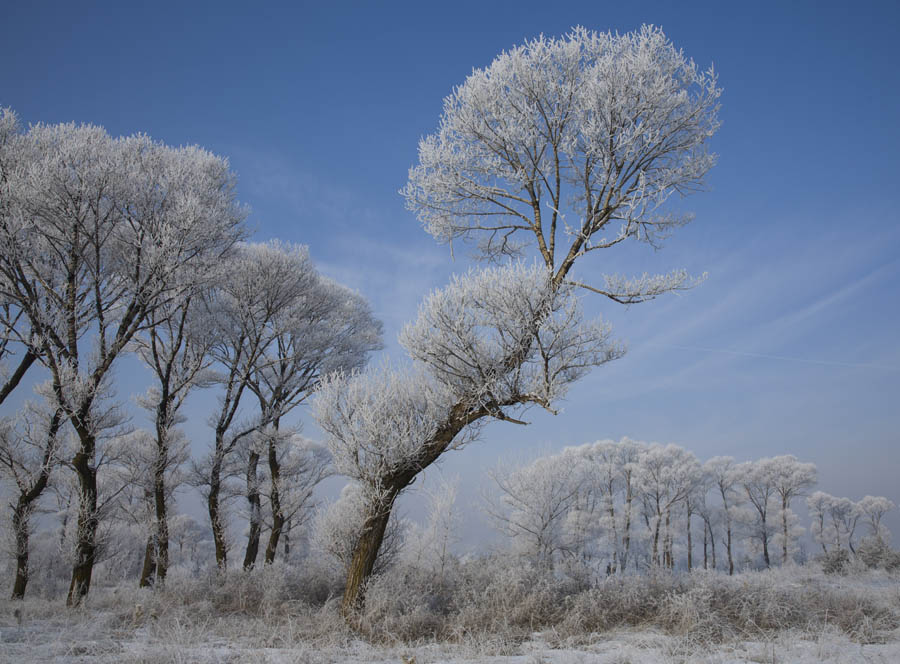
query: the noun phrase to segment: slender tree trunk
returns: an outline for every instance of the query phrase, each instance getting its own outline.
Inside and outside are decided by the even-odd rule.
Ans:
[[[243,565],[244,570],[251,570],[254,566],[258,555],[261,532],[261,502],[257,472],[260,455],[256,452],[250,452],[246,475],[247,497],[249,505],[250,530],[248,536],[248,540]]]
[[[730,577],[734,572],[734,568],[732,546],[732,529],[730,520],[729,518],[727,526],[727,531],[726,535],[727,537],[726,544],[729,573]]]
[[[622,557],[621,568],[623,572],[626,570],[628,557],[629,557],[631,540],[630,536],[631,524],[631,513],[633,496],[630,477],[626,481],[625,521],[624,530],[623,555]]]
[[[658,550],[658,546],[661,522],[661,514],[658,514],[654,525],[654,529],[652,553],[652,560],[654,565],[659,566],[660,564]]]
[[[687,566],[688,572],[692,571],[693,560],[692,555],[692,539],[691,520],[692,512],[689,507],[687,511]]]
[[[717,569],[716,553],[715,538],[712,528],[711,524],[708,525],[709,531],[709,535],[711,547],[711,565],[712,569]]]
[[[78,476],[80,493],[75,557],[70,586],[67,597],[67,606],[76,607],[89,592],[96,553],[96,536],[99,523],[97,510],[98,504],[97,469],[92,465],[96,441],[94,436],[80,431],[81,447],[73,460],[73,466]]]
[[[290,536],[292,524],[291,520],[287,519],[283,527],[284,538],[283,551],[284,560],[288,562],[290,555],[290,548],[291,540]]]
[[[782,565],[787,564],[788,558],[788,531],[787,508],[787,499],[783,497],[782,500],[782,525],[783,529],[782,556]]]
[[[268,449],[268,460],[271,482],[271,493],[270,500],[272,512],[272,527],[267,544],[265,554],[265,563],[270,564],[274,562],[280,537],[284,528],[286,520],[282,508],[280,500],[280,465],[278,459],[277,450],[274,437],[269,440]],[[274,426],[277,428],[277,421]]]
[[[48,485],[53,464],[58,432],[62,422],[63,414],[62,410],[56,410],[50,419],[42,459],[42,465],[33,485],[29,489],[21,491],[13,511],[12,524],[15,537],[15,552],[17,568],[11,599],[23,599],[29,576],[29,556],[30,518],[36,502]],[[23,374],[34,358],[28,362],[23,358],[19,371]]]
[[[708,569],[708,543],[709,535],[708,524],[704,519],[703,540],[703,569],[706,570]]]
[[[765,564],[767,569],[771,567],[770,557],[768,548],[769,540],[769,535],[765,515],[762,515],[761,526],[761,537],[763,548],[763,555]]]

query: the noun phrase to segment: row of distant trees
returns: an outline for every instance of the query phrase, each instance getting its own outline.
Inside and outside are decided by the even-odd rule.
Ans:
[[[324,374],[357,370],[381,344],[381,326],[361,296],[317,273],[305,248],[277,243],[245,244],[244,211],[234,199],[234,180],[226,161],[196,147],[172,148],[142,136],[114,138],[95,126],[37,125],[22,131],[12,110],[0,109],[0,356],[6,366],[0,401],[6,401],[29,375],[37,397],[0,423],[0,471],[12,488],[11,523],[17,567],[12,597],[23,597],[28,582],[30,521],[47,488],[77,480],[67,500],[75,506],[74,559],[67,603],[74,605],[89,592],[94,564],[102,554],[102,525],[115,512],[126,511],[132,520],[145,525],[146,548],[140,585],[164,582],[169,560],[169,517],[172,494],[186,480],[199,488],[206,500],[218,566],[227,565],[224,502],[235,492],[233,477],[242,476],[250,530],[243,566],[252,568],[259,555],[264,502],[270,527],[264,560],[272,561],[286,523],[307,508],[313,486],[330,471],[329,454],[283,425],[283,418],[310,395]],[[118,401],[112,370],[125,353],[136,353],[152,375],[151,386],[139,400],[153,427],[135,431]],[[189,443],[179,428],[184,402],[195,389],[216,387],[218,400],[209,417],[212,445],[206,457],[189,461]]]
[[[811,490],[817,482],[816,466],[789,455],[738,463],[732,457],[715,457],[702,464],[692,452],[675,445],[646,444],[625,438],[618,442],[608,440],[566,449],[559,454],[543,457],[523,467],[492,473],[497,490],[489,511],[500,530],[510,537],[517,550],[541,566],[587,571],[605,568],[610,573],[632,569],[695,567],[695,528],[702,534],[702,567],[725,569],[733,575],[736,561],[758,559],[766,568],[792,560],[804,531],[794,510],[797,500],[805,497],[812,521],[811,534],[824,551],[845,549],[855,553],[860,536],[866,535],[874,545],[883,546],[891,539],[882,517],[896,506],[888,498],[868,496],[857,502]]]

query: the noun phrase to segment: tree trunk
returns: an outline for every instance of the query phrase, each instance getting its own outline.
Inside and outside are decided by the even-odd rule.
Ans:
[[[726,545],[728,562],[729,572],[729,576],[733,575],[734,571],[733,555],[732,550],[732,531],[730,519],[727,526],[727,536]]]
[[[155,568],[154,554],[155,550],[153,533],[148,536],[145,548],[145,552],[139,584],[140,588],[148,587],[152,587],[154,580],[153,575]]]
[[[12,523],[15,535],[17,569],[11,599],[23,599],[28,581],[29,543],[29,520],[31,503],[26,502],[26,496],[20,495],[13,513]]]
[[[704,519],[703,540],[703,569],[706,570],[708,569],[708,548],[709,532],[708,525]]]
[[[169,538],[165,481],[163,470],[158,467],[154,485],[154,493],[156,516],[156,584],[162,587],[165,583],[169,561]],[[168,451],[166,448],[166,456]]]
[[[225,571],[227,567],[227,548],[225,538],[225,531],[220,506],[221,476],[221,458],[218,454],[213,462],[210,474],[210,488],[207,502],[215,549],[216,563],[220,571]]]
[[[391,490],[386,498],[371,505],[361,533],[354,548],[348,572],[346,585],[341,608],[341,612],[345,619],[351,620],[363,605],[365,597],[365,585],[372,573],[390,516],[394,500],[399,492],[398,490]]]
[[[67,597],[67,607],[77,607],[89,591],[96,554],[96,536],[99,523],[97,509],[98,504],[97,471],[92,464],[96,442],[94,436],[80,431],[81,447],[73,460],[73,466],[78,476],[80,492],[75,557],[70,586]]]
[[[30,517],[36,501],[47,487],[54,459],[57,435],[62,422],[63,414],[61,410],[56,410],[50,420],[43,455],[41,468],[33,485],[28,489],[20,492],[12,517],[13,531],[15,535],[15,552],[17,568],[12,594],[12,599],[23,599],[28,580],[29,572],[28,568],[29,556]],[[23,370],[20,364],[21,374],[31,365],[32,359]],[[23,358],[23,365],[27,364]]]
[[[717,569],[716,553],[715,538],[712,528],[711,524],[709,524],[709,533],[711,548],[711,565],[712,569]]]
[[[761,540],[762,540],[764,561],[767,569],[771,568],[771,564],[768,546],[769,535],[768,533],[766,520],[763,515],[762,521]]]
[[[271,491],[270,500],[273,520],[272,527],[267,544],[265,554],[265,563],[270,564],[274,562],[277,550],[278,543],[286,521],[280,500],[280,466],[274,436],[269,440],[267,453],[271,482]],[[287,545],[285,551],[285,559],[287,559]],[[278,428],[277,419],[273,425]]]
[[[786,498],[782,498],[782,525],[783,529],[782,558],[782,565],[786,564],[788,560],[788,533],[787,510],[787,502]]]
[[[167,497],[165,473],[169,463],[169,433],[173,418],[170,414],[171,402],[167,387],[163,392],[157,411],[157,455],[155,463],[153,492],[156,522],[155,544],[156,552],[156,584],[162,586],[165,582],[169,561],[169,543]]]
[[[693,561],[692,554],[692,540],[691,519],[692,513],[690,509],[687,509],[687,566],[688,572],[692,571],[692,565]]]
[[[258,555],[261,532],[261,500],[259,490],[257,469],[260,455],[256,452],[250,452],[246,475],[247,497],[249,505],[249,513],[250,527],[243,565],[244,570],[251,570],[254,566]]]
[[[630,551],[631,512],[633,496],[631,484],[629,476],[626,483],[625,519],[624,532],[623,553],[621,563],[621,568],[623,572],[626,570],[628,558]]]

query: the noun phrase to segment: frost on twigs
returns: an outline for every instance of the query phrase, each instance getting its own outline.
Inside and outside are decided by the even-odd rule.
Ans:
[[[384,368],[354,375],[336,374],[323,381],[314,407],[317,420],[327,434],[338,471],[374,487],[403,464],[412,464],[457,410],[462,418],[470,417],[465,430],[454,438],[449,448],[459,448],[477,435],[477,420],[486,416],[512,421],[505,409],[536,404],[549,409],[571,383],[584,375],[590,368],[619,357],[624,349],[610,341],[609,325],[585,321],[572,287],[553,288],[548,271],[542,266],[511,265],[487,269],[454,278],[449,286],[428,296],[415,322],[404,328],[400,339],[415,363],[404,369]]]
[[[433,376],[459,399],[473,406],[486,408],[503,420],[501,406],[531,403],[550,409],[554,400],[564,395],[568,386],[592,368],[621,356],[625,349],[610,341],[610,326],[601,322],[586,322],[572,287],[554,288],[551,275],[544,266],[514,263],[503,267],[493,267],[454,278],[449,286],[430,295],[421,307],[416,321],[403,330],[400,341],[414,359],[424,363]]]
[[[322,379],[313,408],[315,419],[327,435],[328,445],[338,472],[362,482],[368,487],[377,489],[384,478],[416,456],[425,441],[429,440],[453,403],[452,393],[417,366],[399,369],[383,366],[363,373],[349,374],[337,372]],[[458,447],[469,439],[463,436],[454,441]]]
[[[702,71],[668,40],[659,28],[644,25],[639,31],[623,34],[599,33],[578,27],[559,40],[542,36],[499,55],[490,66],[475,71],[446,98],[438,131],[420,140],[418,165],[411,169],[408,184],[401,192],[428,232],[441,241],[480,236],[480,249],[490,257],[521,248],[512,240],[521,234],[536,236],[542,257],[550,267],[564,266],[554,253],[558,226],[570,239],[564,257],[608,247],[631,238],[657,246],[673,229],[690,221],[690,215],[669,210],[665,205],[673,194],[685,195],[700,188],[716,157],[706,150],[706,141],[718,130],[718,100],[721,93],[714,70]]]

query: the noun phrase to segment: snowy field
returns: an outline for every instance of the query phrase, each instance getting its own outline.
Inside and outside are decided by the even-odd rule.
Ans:
[[[579,590],[530,576],[528,570],[502,574],[497,566],[482,564],[483,576],[474,579],[470,569],[457,570],[453,586],[442,593],[422,586],[422,578],[380,577],[370,589],[363,636],[348,629],[339,618],[336,598],[319,599],[298,590],[303,579],[282,568],[232,575],[223,585],[211,578],[175,577],[164,592],[138,591],[130,584],[97,588],[82,608],[66,611],[61,600],[27,599],[23,602],[3,601],[0,607],[0,661],[26,664],[41,662],[210,662],[355,662],[465,662],[642,664],[651,662],[768,663],[862,662],[887,664],[900,661],[900,576],[879,572],[855,572],[845,576],[824,574],[812,567],[728,576],[708,573],[622,578]]]

